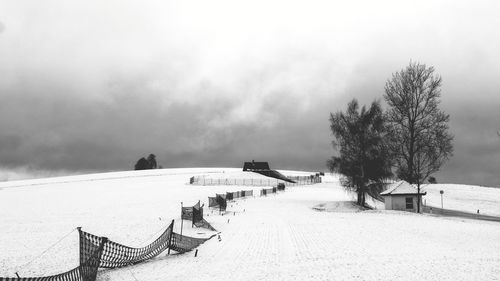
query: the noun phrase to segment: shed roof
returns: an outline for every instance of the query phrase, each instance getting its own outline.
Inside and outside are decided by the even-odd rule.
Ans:
[[[415,195],[419,194],[417,188],[413,185],[405,181],[399,181],[390,185],[388,189],[383,192],[380,193],[381,196],[398,195]],[[427,193],[425,192],[420,192],[420,195],[424,195]]]

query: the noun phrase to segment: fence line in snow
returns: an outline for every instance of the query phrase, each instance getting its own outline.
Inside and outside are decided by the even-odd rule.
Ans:
[[[287,177],[297,183],[292,183],[286,182],[282,180],[271,178],[264,178],[260,179],[252,178],[208,178],[205,176],[194,176],[190,178],[190,184],[195,185],[205,186],[224,185],[247,186],[276,186],[280,183],[283,183],[287,186],[309,185],[317,183],[321,183],[321,177],[317,176],[303,176]]]
[[[78,228],[80,241],[79,245],[80,265],[73,269],[56,275],[40,277],[6,277],[0,277],[0,281],[95,281],[98,273],[98,268],[114,268],[132,265],[143,262],[155,257],[165,251],[171,249],[179,253],[184,253],[192,250],[213,237],[215,234],[207,238],[200,238],[190,237],[173,232],[174,219],[172,222],[160,236],[151,243],[141,248],[134,248],[114,242],[105,237],[94,235],[86,232]]]
[[[152,243],[142,248],[133,248],[108,240],[108,238],[94,235],[83,231],[79,228],[80,244],[80,265],[72,270],[56,275],[41,277],[0,277],[0,281],[95,281],[98,273],[98,268],[113,268],[126,266],[143,262],[152,258],[167,250],[171,249],[180,253],[184,253],[193,249],[214,236],[207,238],[198,238],[185,236],[173,232],[173,219],[171,225]],[[309,176],[303,176],[287,177],[297,183],[290,183],[282,180],[270,178],[264,179],[213,179],[202,176],[190,178],[190,183],[194,185],[227,185],[260,186],[277,186],[270,189],[262,189],[260,195],[265,196],[270,193],[275,193],[279,190],[284,190],[284,186],[308,185],[322,182],[318,174]],[[253,196],[253,190],[245,191],[230,192],[226,193],[224,197],[229,196],[231,201],[237,198],[249,196]],[[226,198],[223,198],[224,205],[226,205]],[[209,198],[209,208],[210,207],[210,196]],[[216,200],[217,205],[221,204]]]

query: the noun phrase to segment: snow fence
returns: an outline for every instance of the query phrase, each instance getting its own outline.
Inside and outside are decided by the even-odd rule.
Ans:
[[[208,238],[199,238],[184,236],[174,232],[172,235],[172,238],[170,248],[171,249],[178,252],[179,253],[183,253],[188,252],[192,250],[207,241],[217,234],[215,234]]]
[[[72,270],[59,274],[50,276],[40,277],[30,277],[8,278],[4,278],[0,277],[0,281],[94,281],[96,278],[102,255],[105,243],[107,243],[107,238],[101,238],[98,245],[85,245],[85,248],[80,248],[80,265]],[[83,237],[80,234],[80,247],[86,243],[82,241]]]
[[[287,182],[279,179],[273,178],[212,178],[205,176],[194,176],[190,178],[190,184],[195,185],[207,186],[222,185],[254,186],[275,186],[279,184],[285,184],[288,186],[309,185],[317,183],[321,183],[321,178],[318,173],[317,175],[303,176],[290,176],[286,178],[293,180],[296,183]]]
[[[213,231],[218,231],[204,219],[203,214],[203,208],[204,207],[200,206],[200,201],[198,201],[198,203],[191,207],[181,207],[181,218],[187,220],[191,220],[193,226],[206,228]]]
[[[236,199],[238,198],[253,197],[253,190],[241,190],[243,191],[230,192],[226,192],[226,194],[218,194],[217,193],[215,197],[208,197],[208,207],[211,208],[219,208],[219,211],[225,211],[227,207],[227,201],[231,201]]]
[[[272,187],[274,188],[266,189],[261,189],[260,194],[262,196],[267,196],[267,194],[276,193],[277,193],[278,188],[276,187]],[[284,188],[283,189],[284,191]]]
[[[186,236],[173,232],[174,219],[167,228],[160,236],[147,246],[140,248],[135,248],[127,246],[111,241],[107,237],[102,237],[83,231],[78,227],[80,242],[80,265],[72,270],[57,275],[42,277],[28,277],[6,278],[0,277],[0,281],[96,281],[97,273],[99,268],[115,268],[127,266],[143,262],[157,256],[166,250],[173,250],[179,253],[184,253],[192,250],[213,237],[214,235],[208,238],[197,238]]]
[[[140,248],[133,248],[108,240],[104,244],[104,248],[101,257],[99,267],[106,268],[116,268],[136,264],[150,259],[158,255],[169,248],[171,238],[173,230],[173,221],[167,228],[157,239],[147,246]],[[103,238],[86,232],[78,228],[80,235],[84,239],[80,239],[80,261],[85,255],[84,249],[94,247],[102,242]]]

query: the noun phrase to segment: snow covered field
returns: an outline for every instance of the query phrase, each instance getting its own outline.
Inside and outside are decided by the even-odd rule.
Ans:
[[[427,194],[424,199],[429,206],[441,207],[441,199],[440,190],[444,190],[443,199],[443,205],[445,209],[450,209],[473,213],[480,209],[480,214],[500,216],[500,188],[478,186],[454,184],[429,184],[423,187]]]
[[[292,187],[280,194],[240,200],[228,205],[228,213],[223,216],[205,211],[206,219],[221,232],[221,241],[213,239],[200,246],[197,258],[193,253],[170,256],[163,254],[148,262],[126,268],[100,271],[97,280],[353,280],[498,280],[500,275],[500,224],[494,222],[447,218],[392,211],[361,211],[349,203],[353,197],[339,186],[335,177],[328,176],[322,184]],[[108,237],[114,241],[132,246],[142,246],[152,240],[172,219],[176,219],[175,231],[180,231],[180,201],[186,206],[194,205],[199,199],[206,203],[208,196],[227,191],[248,190],[249,186],[189,186],[189,177],[207,174],[238,172],[239,169],[208,168],[204,169],[173,169],[112,173],[6,183],[0,183],[0,276],[14,276],[16,271],[22,276],[37,276],[61,272],[75,267],[78,262],[78,238],[73,229],[78,226],[89,232]],[[194,228],[187,221],[184,225],[184,234],[195,236],[206,236],[212,232]],[[39,258],[31,261],[65,235],[69,235]],[[318,211],[312,207],[322,208],[326,211]]]

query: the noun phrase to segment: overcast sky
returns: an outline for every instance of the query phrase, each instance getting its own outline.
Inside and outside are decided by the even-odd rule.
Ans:
[[[348,101],[356,97],[363,105],[382,98],[386,80],[413,60],[433,66],[443,79],[441,108],[451,115],[450,130],[455,136],[453,157],[436,176],[439,182],[500,186],[500,91],[500,2],[496,1],[259,1],[204,1],[125,1],[121,0],[45,1],[0,0],[0,165],[4,181],[14,175],[75,173],[132,169],[138,158],[154,153],[162,167],[202,167],[207,166],[240,167],[245,160],[270,161],[272,168],[288,169],[325,170],[325,162],[335,152],[331,146],[332,137],[329,130],[329,113],[345,109]]]

